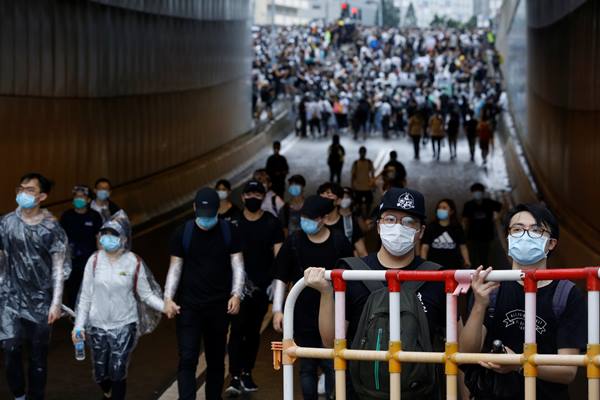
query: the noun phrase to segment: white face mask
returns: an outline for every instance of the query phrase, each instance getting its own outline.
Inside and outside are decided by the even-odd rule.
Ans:
[[[217,193],[219,197],[220,200],[224,200],[227,199],[228,195],[228,191],[220,190],[218,190]]]
[[[346,209],[350,207],[352,203],[352,199],[350,198],[343,198],[340,203],[340,207],[344,209]]]
[[[380,238],[385,249],[391,254],[395,256],[402,256],[406,254],[414,248],[414,240],[417,233],[415,229],[406,227],[401,224],[387,225],[381,224],[379,225],[380,231]]]

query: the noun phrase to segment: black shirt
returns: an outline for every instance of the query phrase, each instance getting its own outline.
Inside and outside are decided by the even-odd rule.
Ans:
[[[385,171],[390,166],[394,167],[395,171],[395,175],[394,180],[395,183],[402,183],[406,178],[407,173],[405,168],[403,164],[400,162],[396,160],[389,160],[384,166],[383,170]]]
[[[356,218],[352,214],[351,219],[351,227],[352,231],[351,238],[351,244],[353,245],[360,240],[364,236]],[[348,239],[348,236],[346,236],[346,228],[344,224],[344,217],[341,215],[336,223],[332,225],[328,225],[329,228],[338,231]]]
[[[334,268],[338,259],[352,256],[353,250],[347,239],[339,232],[331,229],[329,238],[323,243],[312,243],[303,231],[299,231],[287,238],[283,244],[276,258],[275,278],[287,283],[290,282],[294,283],[303,277],[304,270],[310,267],[321,267],[329,270]],[[297,343],[302,346],[321,346],[318,325],[318,314],[320,298],[319,292],[311,288],[305,288],[297,299],[295,310],[294,321],[295,331],[298,337]]]
[[[270,284],[272,280],[272,276],[274,257],[273,245],[284,242],[283,231],[279,222],[272,214],[265,212],[257,221],[251,221],[247,219],[242,215],[239,226],[244,260],[244,265],[247,277],[252,283],[262,289],[266,289]]]
[[[441,265],[443,269],[459,269],[463,267],[463,259],[460,250],[460,245],[465,244],[465,236],[462,227],[458,225],[441,226],[437,221],[427,225],[422,241],[423,244],[429,245],[429,251],[427,257],[428,260]]]
[[[271,179],[278,177],[284,176],[288,173],[289,169],[287,161],[285,157],[279,154],[273,154],[267,159],[266,168],[267,172]]]
[[[232,204],[231,205],[231,206],[225,213],[221,214],[219,214],[219,218],[229,222],[235,227],[238,227],[240,221],[242,217],[242,212],[236,205]]]
[[[66,210],[61,216],[60,223],[67,235],[71,249],[71,257],[73,258],[75,266],[84,266],[88,259],[97,249],[97,235],[103,223],[101,214],[89,208],[82,215],[73,209]]]
[[[444,282],[437,282],[431,281],[423,284],[417,293],[427,317],[429,324],[430,332],[432,338],[434,333],[445,331],[445,287]],[[359,323],[363,308],[371,292],[361,281],[348,281],[346,295],[346,318],[349,323],[347,333],[348,343],[352,343]],[[373,270],[389,270],[380,263],[376,253],[372,253],[361,259]],[[418,257],[415,257],[412,263],[401,269],[406,270],[415,270],[425,261]]]
[[[227,302],[230,297],[232,286],[232,276],[230,255],[241,252],[241,242],[238,230],[230,225],[231,239],[228,247],[219,223],[209,231],[201,230],[195,223],[187,255],[183,243],[184,223],[173,234],[170,245],[170,254],[183,259],[182,273],[177,298],[182,307],[204,307],[221,303]]]
[[[502,204],[494,200],[485,197],[481,202],[475,200],[471,200],[465,203],[463,214],[463,217],[468,219],[468,225],[467,238],[471,240],[486,241],[491,241],[494,237],[494,212],[499,212],[502,208]]]
[[[585,300],[581,292],[577,287],[573,287],[569,294],[565,308],[557,321],[553,308],[553,296],[559,281],[554,281],[548,285],[538,289],[537,296],[536,340],[538,354],[556,354],[559,348],[572,348],[585,349],[587,341],[587,316]],[[516,282],[502,282],[496,298],[496,307],[492,316],[488,311],[483,322],[487,330],[486,344],[498,339],[516,353],[520,353],[523,349],[524,335],[524,295],[523,286]],[[537,388],[538,398],[547,399],[568,399],[568,385],[550,382],[537,379]]]

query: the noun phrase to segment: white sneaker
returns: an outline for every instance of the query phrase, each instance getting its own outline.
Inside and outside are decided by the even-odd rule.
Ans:
[[[319,375],[318,386],[318,394],[321,395],[326,394],[325,381],[325,376],[323,373]]]

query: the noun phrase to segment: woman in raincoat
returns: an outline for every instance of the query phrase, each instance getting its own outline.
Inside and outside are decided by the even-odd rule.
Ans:
[[[164,309],[162,294],[151,273],[139,256],[130,251],[130,223],[124,211],[118,211],[100,230],[100,250],[90,257],[86,265],[76,311],[76,319],[72,337],[74,344],[82,337],[87,341],[91,351],[95,380],[100,386],[106,399],[120,400],[125,399],[127,370],[130,358],[139,336],[151,332],[156,326]]]

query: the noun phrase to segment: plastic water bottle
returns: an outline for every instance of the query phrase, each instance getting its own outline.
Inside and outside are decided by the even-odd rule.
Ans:
[[[75,356],[76,360],[81,361],[85,360],[86,356],[85,351],[85,342],[83,338],[82,332],[80,330],[76,330],[75,334],[77,339],[74,345],[75,349]]]

